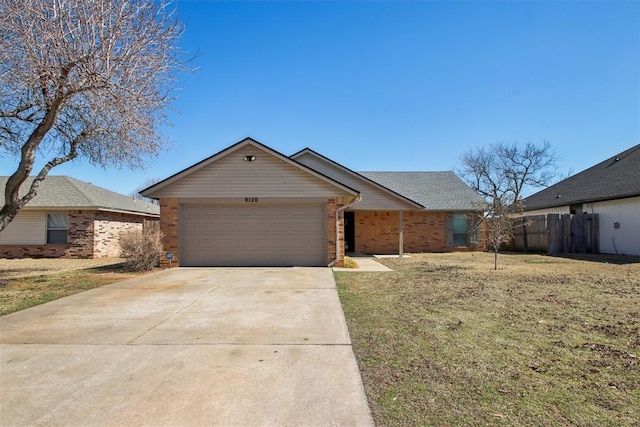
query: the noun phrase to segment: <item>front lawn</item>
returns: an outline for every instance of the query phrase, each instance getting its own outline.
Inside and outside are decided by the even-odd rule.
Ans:
[[[500,255],[501,269],[493,271],[493,255],[484,253],[418,254],[402,260],[388,258],[382,262],[397,271],[390,273],[336,272],[338,288],[369,401],[377,425],[576,425],[584,426],[637,425],[640,418],[640,259],[630,259],[632,263],[620,264],[595,261],[582,261],[536,255]]]
[[[33,274],[22,268],[18,269],[13,266],[5,259],[4,264],[0,263],[0,294],[0,315],[4,315],[97,287],[136,276],[141,274],[126,271],[122,263],[107,265],[100,265],[89,268],[80,268],[76,269],[72,266],[68,266],[66,271],[55,273],[57,260],[34,260],[32,268]],[[77,262],[78,267],[84,265]]]

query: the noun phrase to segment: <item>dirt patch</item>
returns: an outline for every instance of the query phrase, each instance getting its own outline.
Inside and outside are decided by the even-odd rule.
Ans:
[[[0,259],[0,282],[7,279],[57,273],[74,270],[79,270],[91,268],[112,266],[122,263],[124,259],[118,258],[77,259],[47,258],[38,259],[26,258],[21,259]]]

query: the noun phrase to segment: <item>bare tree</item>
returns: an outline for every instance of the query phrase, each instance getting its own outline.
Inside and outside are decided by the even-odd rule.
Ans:
[[[546,140],[540,147],[530,142],[523,145],[515,143],[499,143],[466,151],[461,158],[462,165],[458,173],[468,185],[484,198],[490,201],[496,198],[508,206],[522,198],[523,194],[533,189],[550,185],[556,177],[557,154]]]
[[[550,185],[556,176],[557,155],[548,142],[544,142],[540,147],[530,142],[524,145],[500,143],[467,151],[461,158],[462,165],[458,172],[460,177],[485,200],[478,208],[478,215],[485,221],[489,245],[494,252],[494,266],[497,270],[497,258],[500,246],[512,240],[513,236],[513,226],[512,219],[515,214],[523,210],[522,196],[532,189]]]
[[[140,167],[148,156],[156,154],[165,143],[158,127],[168,121],[164,110],[172,99],[172,87],[178,71],[185,69],[177,42],[183,30],[171,5],[162,0],[0,0],[0,151],[17,158],[17,168],[7,181],[4,193],[4,204],[0,212],[0,232],[4,229],[17,214],[37,193],[39,186],[53,167],[77,158],[101,166]],[[20,190],[33,170],[36,159],[44,164],[27,188]]]
[[[161,181],[163,179],[155,177],[147,178],[143,184],[139,186],[134,190],[130,193],[130,196],[135,199],[158,205],[159,201],[156,199],[148,198],[139,193],[145,189]]]
[[[516,202],[515,205],[508,206],[503,204],[499,199],[495,199],[492,203],[486,202],[477,205],[477,212],[470,214],[477,223],[484,222],[487,235],[488,245],[494,254],[494,269],[498,270],[498,255],[501,245],[505,243],[509,243],[514,237],[514,231],[513,214],[522,210],[520,202]]]

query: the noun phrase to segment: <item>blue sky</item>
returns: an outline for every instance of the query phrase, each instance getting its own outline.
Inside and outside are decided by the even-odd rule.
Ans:
[[[640,142],[640,2],[564,2],[402,1],[233,2],[177,0],[177,8],[187,28],[181,42],[182,49],[199,54],[193,63],[199,70],[181,77],[179,97],[170,116],[174,126],[164,130],[174,143],[150,163],[145,171],[103,170],[79,162],[54,169],[52,173],[69,175],[126,194],[150,177],[165,178],[249,136],[287,155],[308,146],[354,170],[455,170],[464,151],[494,142],[550,142],[560,156],[559,172],[580,171]],[[3,169],[10,169],[7,159],[2,160]]]

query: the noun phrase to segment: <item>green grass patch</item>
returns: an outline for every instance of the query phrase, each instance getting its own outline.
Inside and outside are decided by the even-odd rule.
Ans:
[[[501,269],[494,272],[492,254],[413,254],[412,258],[383,260],[395,273],[364,273],[336,272],[339,293],[376,425],[561,425],[602,426],[637,425],[640,418],[640,263],[628,263],[620,265],[531,255],[500,255]]]

